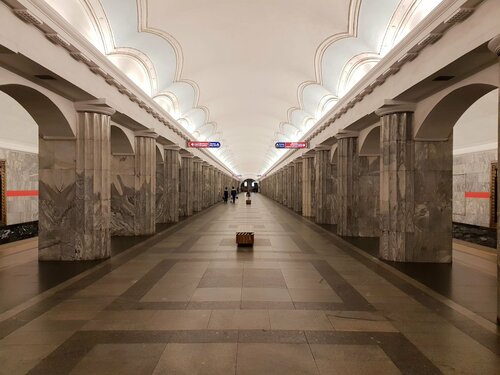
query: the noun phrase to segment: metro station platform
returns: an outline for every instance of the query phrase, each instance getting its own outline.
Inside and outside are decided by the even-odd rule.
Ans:
[[[252,205],[246,206],[241,198],[236,205],[217,205],[178,224],[104,261],[87,268],[9,309],[3,309],[0,315],[0,374],[110,374],[374,374],[433,374],[446,373],[497,374],[500,367],[500,340],[494,323],[420,283],[406,274],[337,238],[324,229],[259,195],[253,195]],[[256,240],[253,250],[237,250],[234,241],[235,231],[250,230],[255,232]],[[3,257],[0,278],[23,264],[22,259],[8,265]],[[19,244],[23,252],[16,256],[31,262],[29,244]],[[13,279],[1,281],[13,289],[22,287]]]

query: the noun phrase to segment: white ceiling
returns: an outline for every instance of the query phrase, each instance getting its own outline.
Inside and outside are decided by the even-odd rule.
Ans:
[[[220,140],[224,147],[214,153],[237,174],[247,177],[254,177],[264,172],[278,159],[282,151],[273,149],[276,140],[298,140],[358,80],[441,0],[178,0],[45,0],[50,4],[145,91],[157,101],[199,140]]]

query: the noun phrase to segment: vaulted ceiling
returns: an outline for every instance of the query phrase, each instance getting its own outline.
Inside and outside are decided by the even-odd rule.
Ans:
[[[278,160],[283,151],[273,148],[276,140],[297,141],[360,79],[396,44],[442,0],[181,0],[45,0],[52,6],[142,89],[153,98],[198,140],[222,141],[223,147],[214,154],[236,174],[254,178],[264,172]]]

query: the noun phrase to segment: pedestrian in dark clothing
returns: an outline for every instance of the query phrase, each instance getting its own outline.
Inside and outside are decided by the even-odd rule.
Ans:
[[[233,186],[231,191],[232,203],[235,204],[235,203],[237,192],[234,186]]]
[[[229,192],[227,187],[226,186],[223,193],[223,197],[224,203],[227,203],[228,202]]]

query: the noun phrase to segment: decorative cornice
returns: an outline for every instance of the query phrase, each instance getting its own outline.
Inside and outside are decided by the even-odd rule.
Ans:
[[[316,125],[305,134],[301,141],[311,142],[317,136],[326,129],[324,126],[325,122],[332,124],[344,115],[366,96],[372,93],[375,88],[385,83],[388,77],[398,73],[402,66],[415,59],[423,49],[436,42],[448,31],[454,26],[472,14],[482,1],[478,1],[469,7],[458,7],[455,13],[439,23],[431,31],[417,42],[415,42],[424,31],[428,29],[430,25],[445,14],[449,8],[444,2],[437,6],[435,10],[422,22],[413,30],[395,47],[368,73],[352,88],[348,94],[341,98],[331,110],[324,114],[322,118],[317,121]],[[278,165],[296,151],[291,149],[273,165],[268,171],[272,171],[274,167]],[[405,54],[395,62],[390,63],[397,55],[402,53],[405,48],[406,50]],[[499,42],[494,42],[492,45],[497,46]],[[354,102],[354,97],[358,98]],[[499,47],[495,48],[495,52]]]

